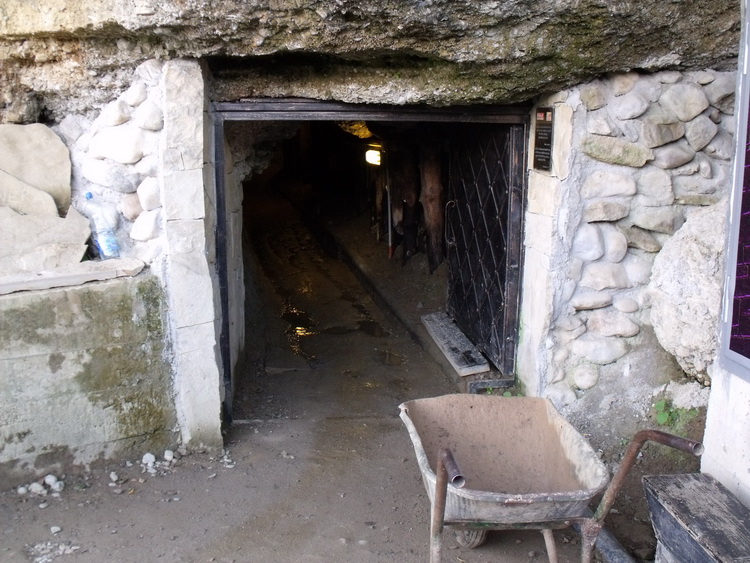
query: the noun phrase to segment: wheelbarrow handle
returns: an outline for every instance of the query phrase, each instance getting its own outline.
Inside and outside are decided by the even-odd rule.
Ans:
[[[441,562],[442,536],[448,483],[457,488],[465,486],[465,480],[459,469],[452,452],[448,448],[443,448],[438,452],[436,468],[436,482],[431,511],[430,563],[437,563]]]
[[[643,445],[648,441],[654,441],[699,457],[704,451],[703,445],[698,442],[657,430],[646,429],[638,432],[631,441],[625,453],[618,469],[606,490],[592,518],[588,518],[581,521],[581,530],[583,538],[582,547],[582,563],[588,563],[591,559],[591,555],[597,537],[603,526],[604,519],[613,505],[616,497],[619,492]]]

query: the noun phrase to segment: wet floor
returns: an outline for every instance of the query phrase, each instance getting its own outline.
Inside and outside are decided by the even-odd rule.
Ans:
[[[405,400],[456,392],[437,364],[409,335],[394,317],[383,311],[330,245],[323,244],[306,228],[291,205],[278,197],[257,198],[245,226],[251,231],[251,246],[257,261],[249,272],[257,281],[257,293],[248,300],[261,306],[247,328],[254,335],[256,352],[239,387],[236,410],[238,420],[232,435],[236,440],[246,440],[245,429],[253,428],[249,439],[266,449],[269,456],[280,456],[286,471],[275,473],[273,486],[278,492],[265,500],[269,505],[249,519],[242,533],[228,538],[233,544],[251,546],[258,561],[422,561],[428,558],[429,501],[425,493],[410,440],[398,416],[398,405]],[[493,536],[485,547],[474,550],[459,548],[451,538],[447,540],[445,561],[518,561],[547,560],[540,534],[533,532],[513,536],[509,544]]]
[[[424,352],[393,317],[382,311],[328,244],[325,252],[288,203],[279,197],[247,198],[244,205],[253,212],[245,219],[246,232],[255,234],[253,245],[256,260],[248,263],[248,300],[247,362],[237,382],[234,424],[228,429],[224,452],[194,451],[151,475],[137,460],[109,460],[80,475],[63,475],[67,487],[59,497],[35,497],[0,487],[0,561],[49,563],[118,561],[274,563],[303,562],[427,562],[429,550],[429,505],[409,436],[398,416],[398,405],[403,401],[455,391],[433,358]],[[473,550],[458,547],[451,534],[446,535],[443,562],[511,562],[547,561],[540,532],[493,532],[485,545]],[[561,563],[579,560],[576,534],[568,531],[557,533]]]

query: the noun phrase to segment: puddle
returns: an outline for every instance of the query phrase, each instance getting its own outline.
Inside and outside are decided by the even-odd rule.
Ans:
[[[378,322],[371,320],[362,320],[358,322],[358,330],[363,332],[369,336],[378,337],[384,337],[389,336],[389,332],[382,328],[382,327]]]
[[[387,366],[400,366],[406,361],[405,357],[390,351],[386,350],[376,349],[375,354],[375,359],[381,364]]]

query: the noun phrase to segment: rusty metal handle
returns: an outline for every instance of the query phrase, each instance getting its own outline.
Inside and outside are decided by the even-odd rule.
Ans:
[[[431,530],[430,553],[430,563],[440,563],[442,547],[442,533],[444,525],[444,520],[447,491],[447,487],[449,483],[455,487],[460,488],[465,485],[465,480],[459,469],[452,452],[445,448],[440,450],[437,457],[436,472],[436,482],[433,501],[431,509]]]
[[[653,441],[698,456],[702,455],[704,448],[701,443],[661,431],[648,429],[640,431],[635,435],[628,447],[617,471],[613,477],[598,506],[592,518],[581,521],[581,530],[583,538],[582,547],[582,562],[587,563],[591,560],[591,556],[597,537],[603,526],[603,521],[614,503],[616,497],[623,484],[628,473],[634,464],[643,445],[648,441]]]

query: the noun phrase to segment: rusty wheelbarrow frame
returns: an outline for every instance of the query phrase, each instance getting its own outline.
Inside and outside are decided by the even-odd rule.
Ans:
[[[654,441],[698,456],[704,451],[700,443],[655,430],[642,430],[633,438],[617,471],[610,482],[606,469],[586,440],[558,414],[549,401],[539,398],[511,398],[470,395],[449,395],[430,399],[420,399],[400,404],[400,415],[410,434],[427,492],[431,500],[430,562],[441,562],[442,533],[445,526],[461,531],[483,535],[487,530],[538,529],[543,533],[550,563],[557,563],[557,554],[552,530],[565,528],[578,523],[582,536],[582,562],[590,563],[597,538],[603,526],[603,522],[639,452],[646,441]],[[475,407],[502,409],[512,405],[515,414],[528,411],[530,417],[548,417],[542,423],[552,425],[570,451],[557,452],[564,458],[557,466],[573,465],[579,487],[575,490],[555,490],[555,485],[550,486],[551,490],[503,493],[465,487],[472,479],[472,475],[464,475],[459,467],[461,458],[457,461],[451,447],[438,447],[430,460],[423,446],[423,441],[410,415],[410,408],[428,405],[438,407],[437,419],[430,421],[429,432],[442,436],[437,442],[451,444],[451,428],[433,428],[440,425],[441,408],[456,402],[470,414]],[[587,515],[589,501],[606,487],[606,491],[592,517]],[[466,546],[473,547],[480,544],[481,540],[472,544],[470,539]],[[455,449],[461,450],[462,446],[454,442]],[[533,449],[542,443],[528,445]]]

